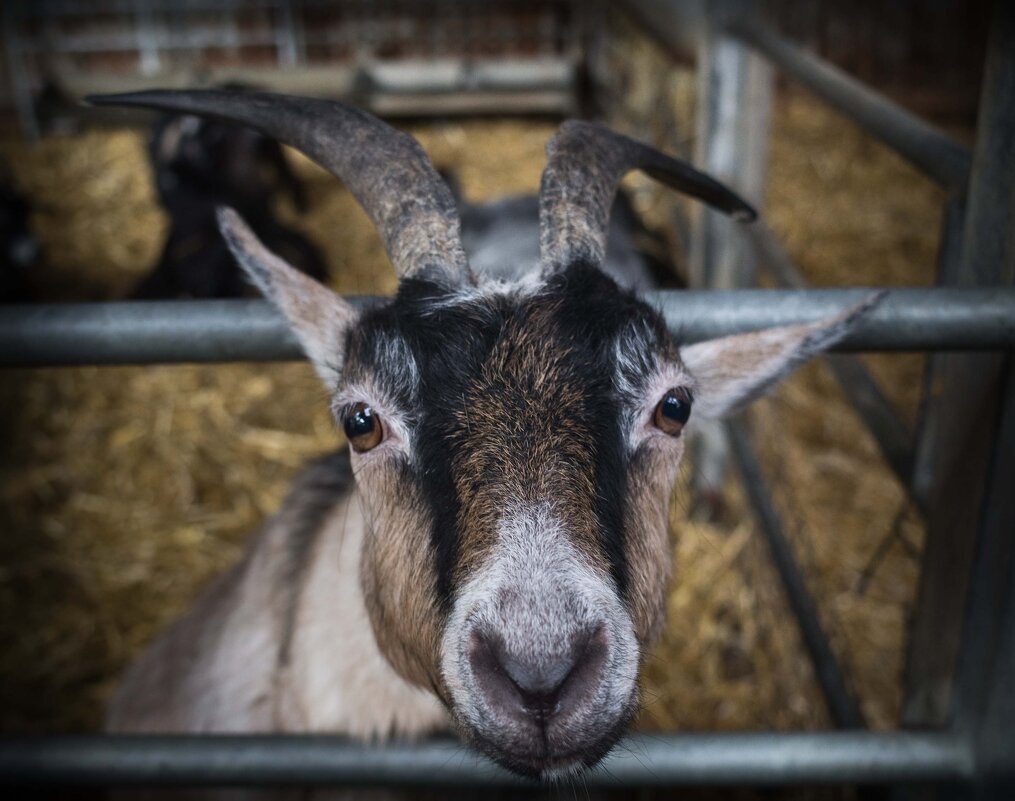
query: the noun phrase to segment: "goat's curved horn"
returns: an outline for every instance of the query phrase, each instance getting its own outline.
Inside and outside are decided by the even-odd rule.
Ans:
[[[377,226],[388,254],[399,276],[409,276],[426,267],[438,267],[457,283],[473,280],[460,239],[458,214],[454,198],[415,138],[394,129],[371,114],[335,101],[256,92],[154,90],[132,93],[88,96],[88,102],[101,105],[125,105],[213,117],[246,124],[279,141],[295,147],[340,178]]]
[[[599,266],[605,260],[605,243],[609,212],[620,179],[631,169],[640,169],[655,179],[674,189],[697,198],[737,219],[750,221],[756,218],[756,212],[749,204],[724,185],[687,164],[664,154],[649,146],[595,124],[568,120],[547,145],[547,164],[542,175],[540,194],[540,246],[541,262],[544,270],[558,269],[580,259]]]

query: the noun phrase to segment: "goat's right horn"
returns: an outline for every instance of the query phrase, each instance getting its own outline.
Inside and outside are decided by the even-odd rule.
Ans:
[[[220,118],[250,126],[279,141],[295,147],[339,177],[377,226],[392,264],[401,277],[412,275],[425,268],[437,268],[455,283],[472,283],[472,277],[460,238],[458,211],[454,198],[415,138],[394,129],[371,114],[335,101],[256,92],[155,90],[132,93],[89,96],[88,102],[100,105],[123,105]]]
[[[647,145],[614,132],[600,125],[578,121],[567,121],[547,145],[548,160],[542,176],[540,192],[540,258],[544,271],[554,271],[580,259],[600,267],[605,258],[607,224],[611,205],[620,180],[629,170],[640,169],[667,186],[699,199],[727,214],[746,221],[754,220],[757,214],[750,205],[726,186],[682,161],[672,158]]]

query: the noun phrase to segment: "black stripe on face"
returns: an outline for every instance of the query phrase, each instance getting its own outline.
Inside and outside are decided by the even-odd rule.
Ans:
[[[559,437],[558,468],[592,463],[593,497],[588,498],[603,554],[621,594],[626,594],[628,579],[624,526],[627,489],[626,410],[616,387],[615,342],[625,331],[642,330],[650,340],[662,324],[657,315],[595,268],[579,264],[551,278],[543,291],[530,295],[501,295],[457,300],[439,285],[418,277],[404,280],[393,303],[367,313],[350,336],[348,365],[351,371],[365,365],[410,418],[414,448],[411,470],[432,521],[431,539],[441,605],[446,613],[453,603],[456,570],[461,555],[463,506],[459,491],[471,498],[493,482],[518,483],[505,489],[524,499],[545,467],[532,458],[532,442],[544,436]],[[479,467],[463,487],[455,486],[454,462],[468,449],[478,447],[507,459],[530,463],[518,471]],[[418,366],[419,382],[413,389],[381,343],[398,337]],[[490,423],[491,441],[477,441],[486,435],[469,430],[468,419],[476,420],[477,386],[504,423]],[[507,370],[504,376],[490,374],[490,359],[514,358],[515,348],[522,367],[541,373],[543,384],[526,386],[526,369]],[[548,416],[534,420],[531,404],[535,395],[541,396]],[[504,433],[526,417],[530,422],[520,432]],[[529,320],[541,320],[540,332],[533,336]],[[553,397],[568,398],[566,404],[552,404]]]
[[[598,269],[583,263],[577,263],[551,277],[547,290],[559,294],[562,300],[556,324],[563,342],[583,343],[582,356],[588,376],[589,390],[585,397],[586,411],[595,426],[595,511],[602,540],[602,546],[621,597],[626,597],[629,583],[625,529],[629,456],[627,446],[628,410],[616,387],[618,371],[615,345],[622,336],[631,344],[632,332],[637,332],[637,350],[647,354],[668,340],[665,324],[657,313]],[[653,361],[647,357],[644,362],[647,367]]]
[[[357,362],[370,367],[375,378],[408,414],[414,437],[412,472],[428,509],[432,525],[431,539],[437,574],[438,600],[444,612],[449,612],[453,599],[453,578],[460,550],[459,522],[461,505],[452,476],[452,462],[455,412],[461,408],[469,386],[499,336],[507,308],[500,298],[456,303],[443,285],[420,278],[403,279],[393,303],[367,313],[350,336],[350,364]],[[408,387],[404,375],[383,362],[383,353],[378,353],[373,344],[386,337],[398,337],[407,347],[418,368],[419,382],[415,388]]]

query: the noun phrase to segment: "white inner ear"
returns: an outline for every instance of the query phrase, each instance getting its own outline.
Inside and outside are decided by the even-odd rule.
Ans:
[[[698,388],[693,409],[706,420],[720,418],[737,411],[765,392],[769,387],[786,375],[810,354],[800,354],[800,346],[811,331],[800,331],[798,326],[790,329],[782,328],[702,342],[682,349],[681,355]]]
[[[695,407],[704,418],[719,418],[737,411],[761,395],[805,361],[838,343],[884,298],[885,292],[876,292],[842,313],[811,324],[780,327],[698,343],[681,349],[681,357],[695,380],[699,391],[695,399]]]
[[[238,263],[264,295],[282,312],[321,379],[331,390],[337,386],[344,357],[344,334],[358,317],[353,307],[325,286],[289,265],[282,259],[267,249],[235,211],[227,208],[220,208],[218,214],[220,230]]]

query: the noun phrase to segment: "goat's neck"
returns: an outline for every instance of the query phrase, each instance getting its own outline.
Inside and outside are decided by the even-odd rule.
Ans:
[[[290,624],[294,633],[288,662],[280,667],[277,724],[285,731],[329,731],[364,738],[419,735],[447,727],[446,711],[432,694],[409,684],[396,674],[379,650],[365,606],[359,575],[360,558],[366,527],[360,498],[354,489],[328,516],[307,557],[307,574]]]

